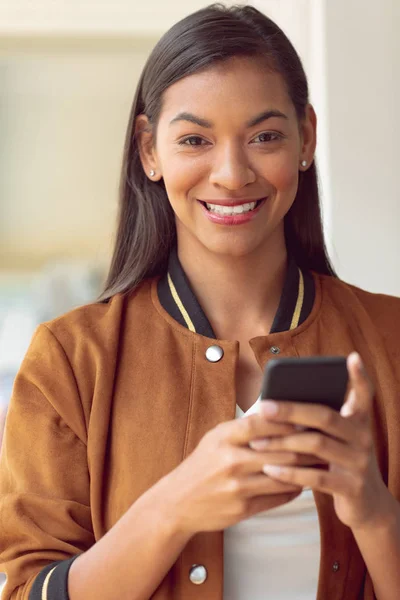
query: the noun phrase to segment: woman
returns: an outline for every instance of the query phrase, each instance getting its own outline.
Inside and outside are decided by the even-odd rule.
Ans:
[[[102,299],[39,327],[16,379],[7,425],[1,470],[1,555],[8,577],[4,599],[193,599],[330,598],[396,599],[400,588],[400,473],[398,323],[400,300],[368,293],[339,281],[333,272],[323,242],[315,168],[316,117],[308,101],[307,81],[297,54],[281,30],[253,7],[227,9],[217,4],[189,16],[167,32],[154,49],[140,79],[128,129],[122,180],[118,236],[108,280]],[[258,401],[263,366],[275,356],[347,355],[351,389],[341,414],[322,406]]]

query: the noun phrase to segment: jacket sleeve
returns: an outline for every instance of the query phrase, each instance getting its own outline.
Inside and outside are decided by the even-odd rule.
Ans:
[[[61,345],[45,324],[41,325],[36,331],[15,381],[8,412],[0,460],[0,569],[7,574],[7,582],[2,596],[3,600],[66,600],[68,596],[67,583],[68,569],[75,558],[95,543],[91,519],[86,426],[78,390],[78,385],[68,359]]]

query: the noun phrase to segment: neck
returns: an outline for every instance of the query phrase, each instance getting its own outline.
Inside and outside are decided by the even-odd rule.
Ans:
[[[199,243],[193,249],[193,240],[188,244],[178,239],[178,257],[194,292],[218,339],[238,339],[243,336],[250,337],[268,334],[278,307],[285,279],[287,267],[287,254],[283,234],[277,239],[269,240],[268,248],[260,248],[250,254],[238,257],[214,253]]]

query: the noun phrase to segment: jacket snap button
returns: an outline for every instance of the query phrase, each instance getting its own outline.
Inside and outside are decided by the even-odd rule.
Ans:
[[[340,566],[339,563],[340,562],[335,561],[333,564],[332,568],[333,572],[335,572],[339,571]]]
[[[279,354],[280,352],[280,348],[276,346],[272,346],[270,349],[271,353],[275,354]]]
[[[222,348],[216,345],[215,345],[208,347],[205,354],[208,361],[213,363],[217,362],[221,360],[224,354],[224,352]]]
[[[198,585],[202,584],[206,581],[207,577],[207,569],[202,565],[192,565],[191,570],[190,568],[189,578],[192,583]]]

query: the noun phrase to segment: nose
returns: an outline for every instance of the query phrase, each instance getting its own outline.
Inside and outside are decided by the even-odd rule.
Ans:
[[[212,170],[209,179],[210,183],[231,191],[238,190],[246,186],[247,184],[255,182],[256,178],[256,174],[249,163],[246,153],[240,148],[233,145],[229,145],[221,149],[218,155],[216,155]]]

